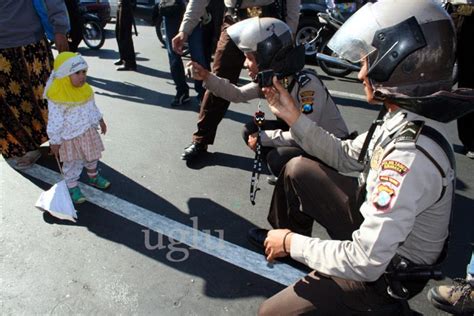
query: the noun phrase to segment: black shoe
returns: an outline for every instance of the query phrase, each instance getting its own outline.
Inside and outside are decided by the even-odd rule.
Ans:
[[[259,248],[264,249],[264,242],[267,237],[268,231],[267,229],[257,228],[252,228],[248,231],[247,238],[250,243]]]
[[[184,105],[184,104],[189,102],[190,100],[189,93],[187,92],[185,93],[179,93],[176,95],[171,103],[171,106],[179,106]]]
[[[188,147],[186,147],[181,157],[182,160],[190,160],[194,158],[203,153],[207,152],[207,144],[204,144],[196,142],[192,142]]]
[[[121,59],[119,59],[115,61],[114,64],[114,65],[118,66],[123,65],[123,60]]]
[[[136,71],[137,68],[135,64],[135,66],[125,65],[126,64],[122,65],[116,68],[117,71]]]

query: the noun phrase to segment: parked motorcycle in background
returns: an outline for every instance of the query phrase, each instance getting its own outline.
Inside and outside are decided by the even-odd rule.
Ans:
[[[82,28],[82,33],[84,42],[89,48],[94,49],[100,49],[104,45],[105,41],[105,32],[102,26],[100,18],[95,14],[88,12],[84,7],[80,7],[81,14],[84,22]]]
[[[302,0],[301,13],[299,25],[295,40],[297,45],[304,44],[307,57],[315,57],[318,64],[324,72],[332,76],[344,77],[348,75],[353,71],[358,69],[358,65],[354,65],[339,60],[338,62],[336,58],[327,58],[334,55],[332,51],[327,46],[327,44],[336,31],[341,27],[345,20],[358,9],[361,5],[368,1],[337,1],[315,0]]]

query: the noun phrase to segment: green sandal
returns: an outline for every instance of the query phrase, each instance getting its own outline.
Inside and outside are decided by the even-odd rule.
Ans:
[[[111,184],[110,181],[99,175],[97,175],[97,176],[93,178],[89,178],[88,182],[89,182],[90,185],[103,190],[108,188],[110,185]]]
[[[76,204],[80,204],[86,201],[86,199],[79,188],[79,187],[75,186],[77,187],[69,188],[69,192],[71,196],[72,201]]]

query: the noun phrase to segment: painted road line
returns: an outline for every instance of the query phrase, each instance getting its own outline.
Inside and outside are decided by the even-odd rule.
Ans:
[[[89,202],[94,204],[113,213],[175,240],[234,265],[284,285],[290,285],[305,275],[306,273],[283,263],[270,264],[265,260],[264,256],[198,230],[180,223],[121,199],[113,195],[106,193],[87,185],[80,183],[79,186]],[[61,180],[60,174],[49,169],[35,164],[31,168],[21,171],[37,179],[53,185]]]
[[[340,91],[332,90],[328,90],[332,97],[345,98],[362,101],[367,101],[367,99],[365,95],[361,95],[357,94],[344,92]]]

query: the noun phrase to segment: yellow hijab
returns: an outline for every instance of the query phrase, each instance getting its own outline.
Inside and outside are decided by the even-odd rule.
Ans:
[[[80,87],[73,86],[69,77],[70,75],[82,70],[87,69],[88,65],[81,55],[71,52],[61,52],[56,58],[54,62],[54,69],[47,82],[44,94],[45,98],[54,102],[68,106],[75,106],[84,104],[93,98],[93,91],[89,84],[87,83]]]

